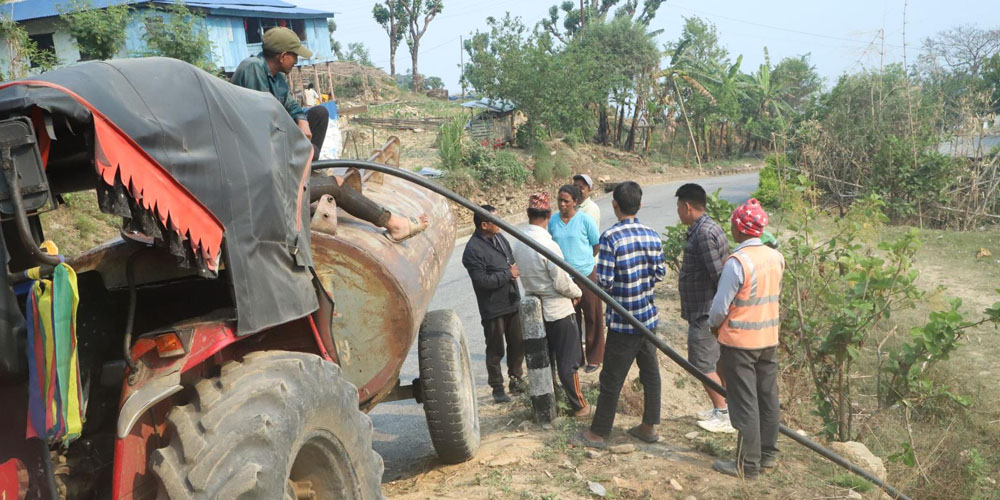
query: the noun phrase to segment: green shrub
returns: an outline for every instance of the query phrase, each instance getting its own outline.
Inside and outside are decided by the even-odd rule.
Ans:
[[[547,133],[543,128],[532,123],[528,122],[520,126],[515,133],[515,139],[517,146],[523,149],[529,149],[533,148],[537,145],[543,143],[547,137]]]
[[[459,169],[445,171],[439,182],[444,186],[458,194],[467,197],[476,191],[477,185],[475,179],[468,169],[464,168],[457,168]]]
[[[541,184],[546,184],[552,180],[555,170],[555,163],[548,147],[543,143],[536,143],[532,149],[532,155],[534,159],[534,169],[532,173],[535,182]]]
[[[583,142],[583,137],[579,129],[576,129],[566,133],[563,138],[563,142],[570,147],[575,149],[576,146]]]
[[[554,174],[555,178],[560,179],[569,178],[572,173],[569,163],[564,154],[556,153],[554,162],[555,163]]]
[[[439,157],[444,168],[449,171],[461,168],[463,161],[463,157],[464,119],[459,116],[442,125],[438,136]]]
[[[765,161],[765,166],[759,173],[759,182],[758,189],[752,194],[761,204],[764,208],[773,209],[780,208],[780,183],[777,169],[779,164],[784,160],[774,155],[768,155]]]
[[[526,182],[530,174],[513,153],[501,150],[490,155],[488,160],[477,166],[476,170],[478,179],[481,185],[487,188],[491,187],[511,185],[518,188]]]

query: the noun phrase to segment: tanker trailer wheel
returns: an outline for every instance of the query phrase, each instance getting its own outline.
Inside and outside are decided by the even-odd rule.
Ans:
[[[421,390],[424,408],[431,440],[440,459],[447,463],[460,463],[472,458],[480,445],[480,430],[475,385],[472,374],[469,352],[462,323],[454,310],[436,310],[427,313],[421,325],[418,340],[418,355]]]
[[[342,378],[340,367],[315,355],[295,352],[269,351],[251,353],[240,362],[229,362],[222,367],[220,377],[198,381],[190,404],[172,408],[168,415],[169,445],[153,452],[149,465],[160,481],[160,498],[191,499],[295,500],[299,498],[371,500],[381,499],[380,484],[383,468],[382,458],[372,450],[372,424],[370,418],[359,410],[357,389]]]

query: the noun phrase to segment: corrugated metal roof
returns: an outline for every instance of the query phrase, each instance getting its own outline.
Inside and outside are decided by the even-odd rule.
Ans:
[[[483,98],[478,100],[466,102],[461,105],[464,107],[470,108],[485,109],[500,113],[508,112],[514,110],[515,108],[514,104],[506,100],[495,100],[487,98]]]
[[[184,3],[192,7],[204,8],[215,14],[231,14],[239,16],[251,16],[255,13],[262,14],[254,17],[277,17],[286,16],[299,18],[308,17],[332,17],[334,13],[310,9],[301,8],[289,3],[278,0],[189,0]],[[3,4],[0,8],[15,21],[24,21],[56,16],[60,14],[58,6],[67,4],[66,0],[13,0]],[[93,7],[102,8],[112,5],[150,3],[149,1],[137,0],[90,0]],[[168,0],[155,0],[151,3],[162,4],[175,3]]]

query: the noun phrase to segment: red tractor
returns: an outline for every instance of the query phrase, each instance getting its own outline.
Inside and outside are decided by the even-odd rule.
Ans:
[[[234,86],[177,60],[155,58],[87,63],[0,85],[0,250],[6,267],[0,292],[0,415],[0,499],[379,499],[383,460],[372,449],[372,424],[365,412],[381,401],[414,397],[423,402],[433,444],[444,462],[469,460],[480,444],[477,407],[464,332],[454,311],[425,311],[453,247],[456,224],[447,202],[403,181],[362,172],[364,194],[401,214],[430,214],[430,229],[400,244],[391,243],[379,229],[340,213],[321,194],[328,177],[310,171],[311,147],[274,97]],[[66,192],[94,191],[102,211],[122,217],[121,237],[68,260],[49,251],[40,213],[59,208]],[[68,295],[67,273],[75,274],[71,328],[52,332],[40,315],[35,291],[49,286]],[[399,384],[400,367],[418,336],[421,377],[411,385]],[[398,165],[398,139],[372,155],[371,161]],[[69,424],[76,409],[79,430]]]

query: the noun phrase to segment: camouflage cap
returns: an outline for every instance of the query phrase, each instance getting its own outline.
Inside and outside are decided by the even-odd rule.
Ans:
[[[313,55],[312,51],[303,46],[297,34],[290,29],[283,27],[274,27],[267,30],[264,34],[262,40],[262,47],[264,51],[277,53],[286,52],[292,52],[303,58],[310,59]]]

